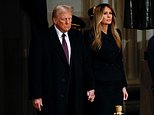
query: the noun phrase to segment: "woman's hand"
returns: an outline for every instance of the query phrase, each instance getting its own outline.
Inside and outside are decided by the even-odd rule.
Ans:
[[[123,87],[122,89],[123,95],[123,100],[127,100],[128,98],[128,94],[126,88],[127,87]]]

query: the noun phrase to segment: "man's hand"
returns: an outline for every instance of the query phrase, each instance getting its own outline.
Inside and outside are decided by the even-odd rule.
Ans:
[[[32,105],[37,109],[40,111],[41,111],[41,106],[43,106],[42,102],[42,98],[37,98],[39,99],[33,99],[32,101]]]
[[[95,97],[95,90],[89,90],[88,92],[87,90],[88,101],[93,102]]]

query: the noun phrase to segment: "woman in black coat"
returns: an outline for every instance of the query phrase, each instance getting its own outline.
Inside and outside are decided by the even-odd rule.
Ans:
[[[115,106],[118,105],[123,105],[123,100],[127,100],[128,96],[127,90],[126,89],[127,85],[122,59],[122,47],[120,35],[120,31],[116,29],[116,25],[115,14],[112,8],[109,4],[100,4],[95,8],[94,12],[93,21],[93,25],[91,29],[84,32],[84,38],[89,55],[91,59],[91,63],[93,70],[93,71],[95,78],[95,94],[94,109],[96,113],[93,114],[98,115],[112,115],[114,114]]]

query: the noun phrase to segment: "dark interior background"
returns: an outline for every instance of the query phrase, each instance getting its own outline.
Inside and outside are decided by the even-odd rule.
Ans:
[[[31,38],[31,27],[32,29],[31,22],[35,20],[36,20],[36,24],[32,24],[35,26],[39,26],[44,27],[41,25],[36,25],[39,24],[45,24],[41,22],[44,18],[47,14],[41,11],[45,9],[45,0],[44,0],[43,4],[41,4],[43,0],[37,0],[37,5],[35,0],[20,0],[22,1],[16,0],[4,0],[0,2],[0,15],[1,13],[0,20],[0,92],[1,90],[0,99],[1,99],[0,103],[0,115],[30,115],[35,114],[35,112],[32,108],[29,100],[28,99],[28,84],[27,63],[27,58],[28,52],[29,42]],[[41,12],[40,14],[36,14],[35,13],[30,11],[36,11]],[[47,23],[45,21],[46,25],[47,27]]]

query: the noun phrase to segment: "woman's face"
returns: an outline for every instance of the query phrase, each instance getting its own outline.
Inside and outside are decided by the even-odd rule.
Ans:
[[[108,25],[112,23],[112,15],[113,17],[111,9],[106,6],[104,9],[102,19],[102,24],[104,25]]]

